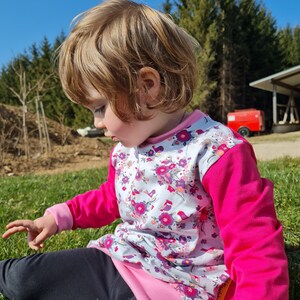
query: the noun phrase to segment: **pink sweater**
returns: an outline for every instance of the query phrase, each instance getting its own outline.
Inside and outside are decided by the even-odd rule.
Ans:
[[[287,260],[285,255],[282,231],[282,227],[276,217],[273,200],[273,186],[270,181],[260,178],[257,168],[254,154],[251,145],[245,141],[229,150],[215,163],[208,169],[203,178],[202,183],[205,190],[211,196],[217,222],[224,245],[225,262],[229,276],[234,282],[226,296],[226,299],[246,300],[251,299],[263,300],[267,299],[278,300],[288,299],[288,275]],[[59,204],[47,209],[46,213],[52,213],[56,219],[59,231],[80,228],[98,228],[106,225],[120,217],[114,188],[115,176],[115,170],[110,162],[107,181],[96,190],[89,191],[70,200],[65,203]],[[138,265],[123,262],[113,259],[115,265],[120,273],[132,290],[138,300],[151,299],[180,299],[178,292],[168,283],[155,278],[148,274]],[[194,122],[191,117],[189,122]]]

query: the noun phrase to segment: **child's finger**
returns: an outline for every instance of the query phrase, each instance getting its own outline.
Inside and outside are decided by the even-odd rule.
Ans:
[[[22,226],[28,228],[29,231],[33,231],[35,230],[35,226],[33,221],[31,220],[16,220],[12,222],[10,222],[10,223],[6,225],[6,229],[9,229],[15,227]]]
[[[7,238],[16,233],[21,232],[27,231],[27,228],[23,226],[16,226],[14,227],[13,227],[9,229],[2,234],[2,238]]]
[[[33,231],[35,230],[35,226],[33,221],[29,220],[16,220],[6,225],[6,229],[8,229],[2,236],[3,238],[7,238],[13,234],[20,232],[29,231]]]
[[[39,245],[36,245],[32,242],[34,241],[32,241],[28,243],[29,247],[32,249],[37,251],[38,250],[41,248]]]
[[[33,245],[37,246],[42,247],[43,243],[49,236],[49,234],[47,230],[44,230],[38,234],[35,238],[36,239],[32,240]]]

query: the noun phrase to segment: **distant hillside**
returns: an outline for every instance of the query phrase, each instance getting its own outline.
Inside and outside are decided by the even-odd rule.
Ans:
[[[22,135],[22,107],[12,106],[8,105],[0,104],[0,146],[2,145],[1,150],[8,152],[13,154],[22,155],[23,144]],[[71,129],[50,119],[46,119],[47,126],[51,143],[58,145],[65,144],[69,144],[73,142],[76,137],[76,133]],[[39,134],[36,114],[28,112],[26,116],[26,124],[28,129],[29,141],[30,148],[35,151],[39,144]]]
[[[95,168],[107,165],[109,154],[114,143],[106,138],[89,138],[79,136],[76,131],[59,123],[49,119],[46,120],[49,133],[51,148],[51,152],[45,152],[45,148],[41,148],[37,123],[36,114],[28,112],[26,125],[27,124],[29,139],[29,159],[27,160],[24,154],[24,145],[22,127],[22,108],[14,106],[0,104],[0,176],[12,176],[30,174],[40,174],[58,172],[65,172],[75,170],[90,168]]]

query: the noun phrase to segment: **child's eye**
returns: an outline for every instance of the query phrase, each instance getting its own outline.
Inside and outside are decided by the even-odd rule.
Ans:
[[[95,108],[94,110],[94,114],[99,113],[104,113],[105,109],[106,106],[104,104],[103,106]]]

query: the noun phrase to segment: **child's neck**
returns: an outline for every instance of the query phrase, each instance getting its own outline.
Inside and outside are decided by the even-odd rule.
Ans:
[[[176,127],[185,120],[188,115],[185,110],[180,110],[180,111],[170,114],[162,113],[163,115],[162,117],[163,121],[161,129],[156,132],[154,136],[159,136],[167,132],[168,132]]]

